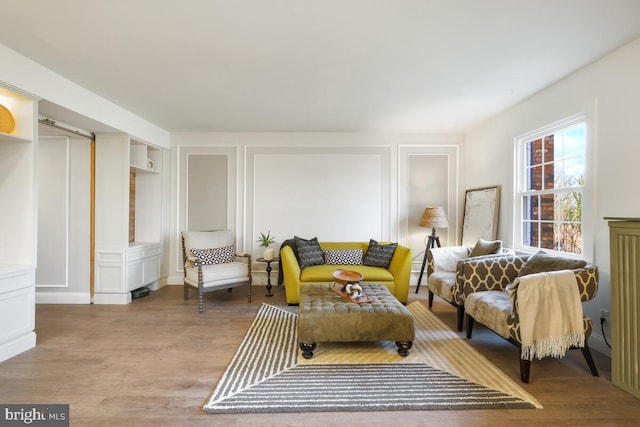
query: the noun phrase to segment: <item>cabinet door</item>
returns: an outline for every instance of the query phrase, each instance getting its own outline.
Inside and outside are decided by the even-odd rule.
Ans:
[[[138,261],[127,264],[127,290],[131,291],[140,287],[144,285],[143,276],[143,261]]]
[[[153,282],[159,279],[160,271],[160,256],[155,256],[144,260],[144,265],[143,269],[144,273],[144,278],[143,282],[146,284]]]

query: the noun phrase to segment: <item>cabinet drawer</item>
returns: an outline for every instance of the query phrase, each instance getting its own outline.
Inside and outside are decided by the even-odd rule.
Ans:
[[[144,257],[150,257],[158,255],[160,255],[161,250],[160,245],[151,245],[149,246],[145,246],[144,249]]]

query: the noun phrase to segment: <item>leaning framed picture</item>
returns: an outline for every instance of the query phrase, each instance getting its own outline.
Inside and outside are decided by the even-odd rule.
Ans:
[[[464,206],[462,230],[461,235],[461,245],[473,247],[479,239],[492,240],[496,240],[498,223],[501,187],[499,186],[486,187],[466,190]]]

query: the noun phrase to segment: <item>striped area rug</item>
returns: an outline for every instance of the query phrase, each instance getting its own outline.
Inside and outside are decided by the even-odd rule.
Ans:
[[[286,308],[263,304],[243,341],[204,408],[207,413],[234,413],[403,410],[518,408],[542,408],[539,402],[469,345],[421,304],[416,302],[407,306],[414,316],[416,324],[416,340],[408,358],[400,357],[394,342],[364,343],[319,343],[312,359],[304,359],[297,347],[297,314]]]

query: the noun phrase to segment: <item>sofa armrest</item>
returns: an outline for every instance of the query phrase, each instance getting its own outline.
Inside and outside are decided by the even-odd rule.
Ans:
[[[529,257],[527,256],[505,255],[491,256],[469,258],[459,262],[456,283],[454,299],[459,303],[463,303],[467,295],[475,292],[496,290],[499,291],[504,291],[507,285],[513,282]]]
[[[394,295],[401,303],[407,303],[408,299],[409,286],[410,282],[412,257],[410,248],[400,245],[399,244],[396,248],[388,269],[394,277]]]
[[[581,298],[581,301],[585,302],[593,299],[596,295],[598,290],[599,274],[598,267],[592,264],[589,264],[583,268],[573,270],[575,274]]]
[[[298,302],[300,294],[300,278],[301,270],[297,258],[294,253],[292,248],[289,246],[284,246],[280,251],[280,260],[281,260],[286,299],[289,304]]]

